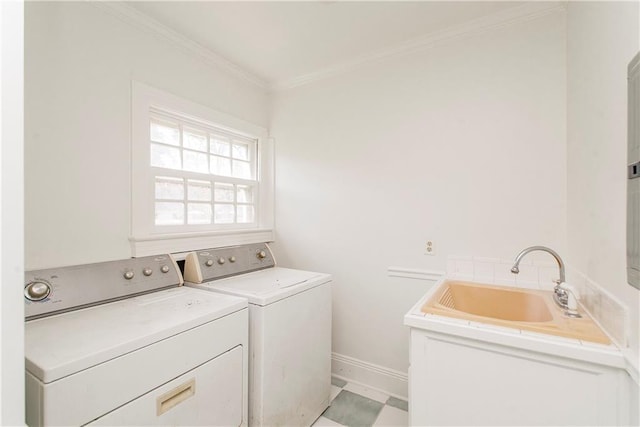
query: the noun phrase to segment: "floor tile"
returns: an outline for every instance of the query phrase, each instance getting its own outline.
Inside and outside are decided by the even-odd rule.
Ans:
[[[331,376],[331,384],[333,385],[341,388],[347,385],[347,381],[345,381],[339,378]]]
[[[343,389],[334,385],[331,385],[330,396],[330,403],[342,390]]]
[[[335,422],[323,416],[321,416],[316,420],[312,426],[313,427],[330,427],[341,426],[341,424]]]
[[[388,401],[387,399],[386,405],[387,405],[406,411],[408,411],[408,401],[393,397],[389,397]]]
[[[353,427],[368,427],[372,426],[384,406],[382,403],[343,389],[333,401],[328,409],[324,412],[322,416],[340,424]]]
[[[395,427],[408,425],[408,412],[400,409],[385,405],[374,424],[374,426],[391,426]]]
[[[369,398],[376,401],[380,402],[384,404],[388,399],[390,396],[376,390],[370,389],[370,388],[353,383],[348,383],[343,389]]]

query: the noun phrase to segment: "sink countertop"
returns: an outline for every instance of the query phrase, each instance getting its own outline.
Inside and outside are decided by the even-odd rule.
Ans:
[[[506,327],[440,315],[422,312],[422,308],[429,299],[438,291],[445,281],[450,279],[444,278],[437,282],[407,313],[404,318],[404,324],[410,327],[438,333],[487,342],[507,347],[515,348],[599,364],[617,368],[624,368],[626,364],[622,353],[616,345],[612,344],[606,345],[570,338],[529,331],[512,327]]]

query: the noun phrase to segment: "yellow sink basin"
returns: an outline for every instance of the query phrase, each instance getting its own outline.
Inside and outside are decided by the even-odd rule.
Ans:
[[[450,283],[446,290],[441,302],[448,307],[470,314],[509,321],[542,322],[554,320],[542,296],[520,290],[475,286],[458,283]]]
[[[584,311],[578,310],[583,318],[568,318],[553,301],[552,292],[498,286],[467,282],[451,281],[446,280],[422,307],[422,312],[525,330],[606,344],[610,344],[610,340]]]

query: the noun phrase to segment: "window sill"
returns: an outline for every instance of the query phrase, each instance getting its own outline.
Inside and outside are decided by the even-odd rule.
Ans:
[[[274,231],[271,229],[252,229],[250,230],[219,231],[202,233],[181,233],[163,234],[147,236],[135,236],[129,238],[133,257],[137,257],[171,253],[189,252],[195,250],[231,246],[254,243],[270,242],[274,240]]]

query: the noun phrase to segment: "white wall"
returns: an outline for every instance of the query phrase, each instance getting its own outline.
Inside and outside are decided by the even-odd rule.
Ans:
[[[630,359],[638,367],[640,340],[639,291],[626,283],[626,174],[627,152],[627,65],[640,48],[638,2],[569,2],[567,30],[568,38],[568,217],[568,243],[571,264],[610,292],[630,309]]]
[[[444,271],[446,255],[480,255],[510,259],[526,245],[543,244],[555,248],[575,266],[627,304],[632,311],[631,357],[638,358],[638,292],[626,284],[624,265],[624,165],[626,161],[626,64],[639,48],[637,3],[569,3],[568,16],[561,12],[438,45],[428,50],[367,66],[350,73],[273,95],[272,117],[267,117],[269,95],[251,84],[215,69],[155,35],[131,26],[90,3],[27,2],[25,43],[26,269],[128,258],[130,210],[130,81],[135,79],[265,127],[269,122],[277,142],[277,255],[282,265],[329,272],[334,274],[334,352],[405,373],[408,359],[408,340],[401,316],[432,283],[387,277],[387,266]],[[424,256],[425,240],[435,241],[437,256]]]
[[[0,425],[7,426],[24,425],[24,320],[22,288],[23,274],[23,124],[23,30],[24,5],[22,1],[1,1],[0,6],[0,203],[0,233],[2,237],[0,251]]]
[[[557,11],[550,15],[462,38],[407,56],[400,56],[325,80],[274,95],[271,129],[277,143],[276,214],[277,243],[275,249],[283,265],[332,273],[335,279],[333,349],[337,353],[406,373],[408,360],[408,332],[401,317],[431,283],[423,281],[387,278],[386,267],[393,266],[444,271],[447,255],[481,255],[511,259],[526,245],[545,244],[563,253],[566,249],[565,11]],[[423,255],[426,239],[434,240],[438,255],[430,257]]]
[[[131,25],[88,2],[27,2],[26,7],[25,109],[26,131],[26,268],[31,269],[119,259],[131,256],[128,238],[130,234],[130,86],[133,79],[262,126],[268,126],[267,93],[252,84],[214,68],[158,36]]]

